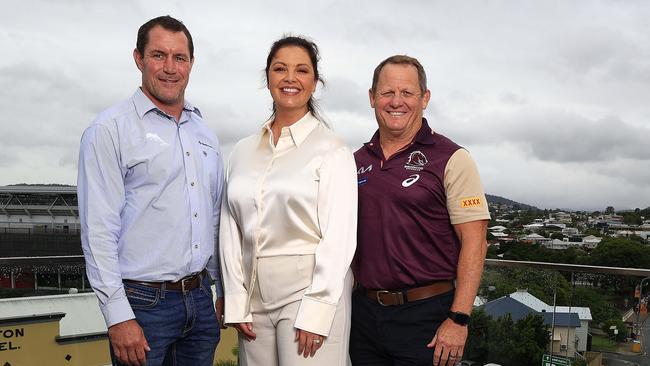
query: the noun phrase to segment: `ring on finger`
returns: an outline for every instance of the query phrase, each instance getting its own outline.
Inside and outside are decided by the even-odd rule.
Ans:
[[[321,341],[320,339],[313,339],[313,343],[314,343],[318,345],[322,342]]]

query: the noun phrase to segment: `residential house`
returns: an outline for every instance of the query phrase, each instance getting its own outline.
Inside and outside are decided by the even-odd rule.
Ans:
[[[595,249],[602,240],[602,238],[591,235],[587,236],[582,239],[582,244],[584,248],[589,249]]]
[[[587,351],[587,345],[590,323],[593,319],[589,307],[579,307],[557,306],[555,308],[555,313],[574,313],[578,316],[580,324],[575,331],[575,336],[578,342],[576,348],[578,352],[583,352]],[[524,288],[510,294],[510,297],[535,310],[534,311],[552,313],[553,311],[553,306],[545,303],[531,294]]]
[[[576,331],[580,326],[580,320],[577,313],[556,313],[544,311],[539,312],[515,299],[507,295],[487,303],[482,307],[487,314],[496,319],[509,314],[511,318],[514,322],[525,318],[530,314],[536,314],[542,316],[546,325],[553,330],[552,339],[553,345],[552,349],[554,354],[575,357],[575,353],[580,351],[578,349],[579,341]]]
[[[521,239],[522,241],[531,243],[544,245],[548,243],[552,242],[552,239],[544,237],[538,234],[534,233],[525,236]]]

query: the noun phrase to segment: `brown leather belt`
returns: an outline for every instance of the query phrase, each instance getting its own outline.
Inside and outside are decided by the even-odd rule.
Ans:
[[[207,274],[207,270],[203,270],[202,272],[191,275],[174,282],[170,281],[158,282],[153,282],[130,280],[125,279],[124,282],[141,285],[154,288],[160,289],[164,286],[165,290],[170,290],[186,292],[190,291],[197,288],[201,285],[202,278]]]
[[[365,295],[369,298],[377,302],[381,305],[386,306],[400,305],[405,303],[429,298],[451,291],[454,287],[453,282],[449,280],[445,281],[439,281],[429,285],[424,286],[401,291],[376,290],[360,289],[365,291]]]

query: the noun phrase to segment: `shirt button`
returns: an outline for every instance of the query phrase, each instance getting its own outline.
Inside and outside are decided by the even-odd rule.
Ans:
[[[196,249],[198,249],[199,245],[197,244],[195,244],[194,247]]]
[[[198,213],[195,212],[193,215],[194,217],[198,217]]]
[[[190,185],[193,186],[196,184],[193,182],[191,182]]]
[[[186,153],[187,156],[190,156],[190,152],[188,150]]]

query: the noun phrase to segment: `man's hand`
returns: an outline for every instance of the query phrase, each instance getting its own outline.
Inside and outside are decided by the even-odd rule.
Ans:
[[[304,330],[296,329],[296,335],[294,341],[298,342],[298,355],[303,354],[304,358],[313,357],[318,349],[320,348],[325,340],[325,338],[321,335]]]
[[[223,296],[222,298],[217,297],[215,301],[215,310],[217,318],[218,323],[221,329],[226,329],[226,327],[224,321],[224,300]]]
[[[452,366],[461,361],[468,332],[467,326],[462,326],[455,323],[450,319],[446,319],[440,326],[432,340],[427,346],[429,348],[434,348],[433,365],[436,366]]]
[[[146,359],[146,352],[150,351],[150,348],[145,337],[142,329],[134,318],[129,320],[115,324],[108,329],[108,335],[114,351],[115,355],[120,362],[128,366],[141,366],[145,365]]]
[[[245,322],[241,323],[233,323],[232,326],[241,334],[245,337],[247,341],[254,341],[256,338],[256,333],[254,333],[252,323],[248,322]]]

